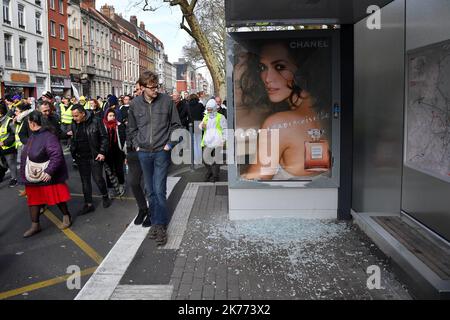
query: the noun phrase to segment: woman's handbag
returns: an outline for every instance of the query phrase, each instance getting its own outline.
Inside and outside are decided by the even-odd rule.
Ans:
[[[42,163],[37,163],[30,160],[28,156],[27,156],[26,160],[25,171],[25,177],[27,181],[33,183],[37,183],[42,182],[43,179],[45,175],[45,170],[48,166],[50,162],[50,160],[47,161]],[[31,147],[32,141],[30,141],[30,146],[29,144],[28,151]]]
[[[32,162],[27,156],[25,170],[25,174],[27,181],[33,183],[37,183],[42,181],[45,175],[45,169],[48,167],[50,160],[46,161],[47,162],[40,163]]]

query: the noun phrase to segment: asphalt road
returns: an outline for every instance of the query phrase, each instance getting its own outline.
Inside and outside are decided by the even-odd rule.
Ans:
[[[24,186],[9,189],[7,180],[0,184],[0,299],[73,299],[80,290],[76,288],[68,289],[66,277],[72,275],[67,272],[68,267],[73,266],[81,271],[81,288],[119,238],[129,223],[131,223],[137,213],[137,207],[129,189],[123,199],[115,199],[111,207],[107,209],[103,209],[100,197],[93,198],[97,211],[77,218],[76,213],[82,206],[83,202],[79,173],[69,165],[70,180],[68,182],[73,199],[69,202],[69,209],[73,217],[73,226],[65,232],[58,229],[56,224],[63,218],[57,207],[52,207],[40,218],[42,230],[39,234],[25,240],[22,235],[29,227],[31,223],[25,198],[17,196]],[[94,195],[99,195],[97,188],[93,182]],[[67,157],[67,162],[71,165],[71,158]],[[73,279],[69,279],[69,283],[76,284]]]

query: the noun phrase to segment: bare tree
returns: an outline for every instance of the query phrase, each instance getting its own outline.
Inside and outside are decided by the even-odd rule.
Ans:
[[[197,47],[201,55],[202,59],[196,61],[203,60],[210,72],[214,85],[215,95],[219,95],[225,97],[226,92],[225,69],[225,29],[224,0],[162,0],[172,6],[177,6],[181,9],[182,15],[182,20],[179,27],[184,30],[191,36]],[[159,8],[155,5],[161,4],[161,0],[142,0],[144,5],[144,11],[154,11]],[[190,49],[191,53],[195,51],[191,44]],[[155,3],[154,7],[150,3],[151,1]]]

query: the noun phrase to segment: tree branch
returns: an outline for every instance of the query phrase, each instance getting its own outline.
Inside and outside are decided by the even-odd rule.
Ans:
[[[170,6],[174,6],[179,5],[181,6],[181,0],[172,0],[168,3],[170,3]]]
[[[145,0],[145,4],[143,8],[143,11],[151,11],[153,12],[159,9],[161,6],[154,8],[156,7],[151,6],[148,2],[148,0]],[[138,4],[140,3],[136,4],[136,5],[140,5]]]
[[[197,3],[197,0],[192,0],[191,4],[189,6],[189,12],[192,13],[193,13],[194,10]]]
[[[197,40],[197,39],[189,28],[184,24],[185,18],[185,17],[183,14],[182,21],[180,24],[180,28],[186,31],[193,39]]]

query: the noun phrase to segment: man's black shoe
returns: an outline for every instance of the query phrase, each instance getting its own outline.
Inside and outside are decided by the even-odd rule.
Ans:
[[[9,183],[9,187],[16,187],[18,184],[17,180],[15,179],[11,179]]]
[[[142,227],[147,228],[151,226],[152,225],[151,223],[150,214],[147,214],[146,218],[145,216],[145,219],[142,224]]]
[[[134,224],[137,225],[141,225],[143,223],[144,219],[146,216],[148,212],[148,210],[146,209],[142,210],[139,210],[139,212],[137,216],[134,221]]]
[[[204,182],[205,180],[205,182],[209,182],[213,175],[212,172],[209,172],[205,174]]]
[[[84,215],[88,213],[96,211],[95,210],[95,209],[94,205],[89,205],[85,204],[81,210],[76,214],[79,216]]]
[[[167,242],[167,234],[166,229],[165,227],[160,225],[161,226],[156,226],[158,227],[156,231],[156,238],[155,240],[158,246],[161,246],[166,244]]]
[[[103,199],[103,208],[107,208],[111,206],[112,202],[110,198],[108,197],[110,196],[104,196]]]

